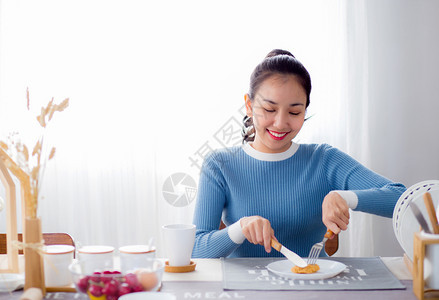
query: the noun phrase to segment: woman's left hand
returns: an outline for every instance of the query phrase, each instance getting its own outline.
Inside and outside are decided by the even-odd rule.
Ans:
[[[322,206],[322,220],[326,227],[331,230],[334,234],[338,234],[342,230],[346,230],[349,223],[350,214],[349,213],[349,208],[347,202],[336,192],[329,192],[325,197]]]

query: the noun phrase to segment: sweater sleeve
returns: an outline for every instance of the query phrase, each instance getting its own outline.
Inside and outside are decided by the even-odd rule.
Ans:
[[[386,217],[392,217],[395,205],[401,195],[407,189],[402,183],[395,183],[388,179],[370,170],[348,155],[338,149],[325,145],[326,148],[323,155],[323,162],[326,169],[327,178],[333,190],[349,190],[355,193],[358,198],[358,204],[354,210],[370,213]]]
[[[215,159],[215,152],[205,158],[200,176],[197,199],[195,209],[193,222],[196,226],[196,237],[192,257],[197,258],[213,258],[226,257],[241,245],[232,241],[228,234],[229,226],[219,231],[220,222],[226,199],[226,184],[218,163]]]

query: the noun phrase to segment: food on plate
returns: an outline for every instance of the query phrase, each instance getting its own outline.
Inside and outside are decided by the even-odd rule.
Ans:
[[[304,274],[309,274],[317,272],[320,268],[317,264],[310,264],[305,267],[294,266],[291,270],[293,273]]]

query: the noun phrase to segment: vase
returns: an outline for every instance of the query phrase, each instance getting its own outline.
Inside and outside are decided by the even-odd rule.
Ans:
[[[25,284],[24,289],[26,290],[29,288],[33,287],[41,289],[44,296],[46,293],[44,271],[44,262],[43,257],[39,248],[34,246],[39,244],[43,241],[41,226],[41,218],[25,218],[24,243],[25,272]]]

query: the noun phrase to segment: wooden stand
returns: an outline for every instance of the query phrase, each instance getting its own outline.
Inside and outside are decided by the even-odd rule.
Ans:
[[[435,239],[429,239],[420,235],[420,233],[415,233],[414,238],[414,246],[413,269],[413,291],[416,296],[419,300],[430,299],[435,300],[439,300],[439,290],[427,289],[425,288],[424,271],[424,265],[425,251],[427,246],[434,244],[439,244],[439,240]],[[439,270],[433,270],[438,272]]]
[[[25,232],[26,230],[25,241],[24,253],[25,259],[25,285],[24,289],[26,290],[31,287],[35,287],[41,289],[44,296],[46,294],[45,281],[43,258],[38,249],[33,248],[32,245],[41,243],[43,239],[41,227],[41,220],[38,218],[26,218],[25,223]]]
[[[0,157],[0,182],[4,185],[6,194],[6,235],[8,268],[4,269],[0,269],[0,273],[4,272],[7,273],[19,273],[18,254],[18,249],[12,247],[12,241],[18,239],[17,228],[16,198],[16,190],[15,185],[11,176],[2,159]]]
[[[39,251],[38,247],[34,247],[43,241],[41,225],[41,220],[36,217],[36,204],[34,205],[31,193],[30,177],[16,164],[2,148],[0,148],[0,155],[1,165],[4,166],[20,181],[22,206],[22,218],[24,222],[23,231],[24,240],[25,272],[25,290],[32,287],[41,289],[43,296],[45,296],[46,292],[44,276],[44,271],[43,258]],[[17,234],[14,238],[18,239]],[[2,169],[2,175],[4,170]],[[11,249],[11,255],[13,252]]]

